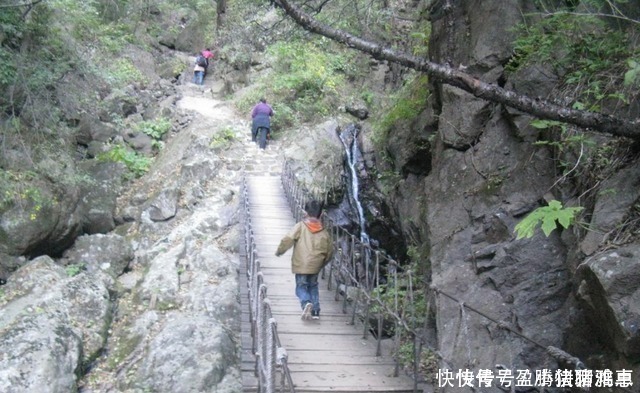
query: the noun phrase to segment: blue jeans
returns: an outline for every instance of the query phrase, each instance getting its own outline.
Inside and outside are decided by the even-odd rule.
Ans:
[[[320,311],[319,293],[318,286],[318,274],[295,274],[296,286],[296,294],[300,301],[303,310],[306,303],[311,302],[313,306],[313,311],[319,313]]]
[[[196,85],[201,85],[203,84],[204,72],[202,71],[194,71],[194,76],[193,83],[198,84]]]

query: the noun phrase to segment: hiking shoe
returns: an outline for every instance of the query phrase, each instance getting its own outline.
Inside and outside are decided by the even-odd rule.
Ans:
[[[312,319],[315,320],[319,320],[320,318],[319,311],[317,311],[313,310],[311,316],[312,314]]]
[[[309,301],[305,306],[301,316],[301,319],[306,320],[310,319],[312,311],[312,305]]]

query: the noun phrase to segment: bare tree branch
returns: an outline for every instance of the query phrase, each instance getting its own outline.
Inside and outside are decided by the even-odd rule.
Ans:
[[[621,14],[593,13],[576,12],[566,11],[554,11],[556,12],[536,13],[532,13],[527,15],[539,15],[547,17],[549,16],[564,15],[568,15],[586,17],[591,17],[608,18],[617,19],[634,24],[640,24],[640,21],[627,17]]]
[[[431,62],[426,59],[395,51],[378,43],[365,40],[340,30],[334,29],[321,23],[302,11],[288,0],[274,0],[282,9],[297,23],[306,30],[326,37],[352,48],[369,54],[375,59],[384,60],[402,65],[428,74],[443,83],[457,87],[477,97],[511,107],[540,118],[559,121],[575,125],[587,129],[640,140],[640,118],[628,120],[606,114],[578,110],[555,104],[545,100],[532,98],[482,81],[468,74],[447,66]]]

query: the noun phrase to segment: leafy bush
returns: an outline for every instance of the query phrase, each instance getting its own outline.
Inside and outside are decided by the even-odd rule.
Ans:
[[[139,177],[148,171],[153,159],[148,157],[143,156],[121,145],[114,145],[108,152],[101,154],[97,157],[100,160],[118,162],[123,163],[134,177]]]
[[[389,98],[390,105],[387,109],[381,111],[382,115],[374,125],[374,141],[377,145],[382,147],[386,146],[386,142],[390,131],[398,122],[406,120],[411,120],[415,118],[425,109],[430,92],[428,85],[428,79],[426,75],[421,74],[414,76],[413,80],[408,80],[402,89],[394,96]]]
[[[12,59],[12,54],[7,50],[4,47],[0,47],[0,86],[6,86],[10,84],[15,81],[17,68],[15,63]]]
[[[628,67],[628,71],[624,74],[624,82],[625,86],[636,86],[640,85],[640,59],[629,59],[627,62]]]
[[[308,43],[296,41],[279,42],[269,47],[267,54],[272,59],[273,71],[258,81],[254,89],[238,102],[239,109],[248,112],[253,105],[263,96],[267,98],[276,112],[273,127],[288,126],[298,123],[312,121],[337,110],[341,100],[342,90],[345,85],[345,77],[355,71],[346,55],[331,52],[330,48],[322,46],[315,42]]]
[[[172,125],[170,120],[166,118],[158,118],[158,119],[139,122],[135,125],[136,130],[141,132],[157,140],[161,140],[166,133],[171,129]]]
[[[229,127],[225,127],[217,132],[212,138],[209,146],[213,149],[226,149],[230,146],[233,141],[237,139],[236,134],[233,128]]]
[[[139,82],[146,83],[146,78],[132,63],[129,59],[121,58],[110,65],[104,78],[114,87],[122,87],[135,82]]]
[[[551,12],[529,23],[523,23],[515,29],[518,36],[514,43],[514,56],[507,65],[506,70],[511,72],[532,64],[550,64],[563,79],[577,100],[582,102],[583,109],[598,111],[606,100],[618,100],[625,103],[629,100],[628,95],[637,93],[625,88],[625,84],[631,87],[636,80],[636,73],[633,61],[638,58],[638,50],[631,41],[632,35],[623,30],[612,27],[599,11],[604,4],[603,0],[592,0],[585,3],[586,7],[592,6],[593,10],[577,13],[572,11],[570,7]]]

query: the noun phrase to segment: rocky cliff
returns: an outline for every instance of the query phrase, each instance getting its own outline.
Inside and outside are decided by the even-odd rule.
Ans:
[[[515,369],[571,368],[575,366],[549,354],[544,347],[559,347],[582,359],[588,369],[632,370],[637,381],[638,303],[640,284],[635,278],[640,270],[635,229],[627,230],[623,249],[616,232],[636,218],[638,164],[634,153],[621,159],[623,163],[591,190],[586,189],[588,173],[563,179],[558,152],[538,142],[550,137],[531,125],[533,118],[507,107],[483,100],[433,79],[427,107],[415,121],[396,124],[387,141],[391,164],[377,151],[378,172],[391,170],[402,177],[383,202],[390,210],[405,239],[414,239],[413,245],[427,245],[421,261],[430,268],[424,279],[433,287],[437,338],[433,344],[446,360],[440,366],[451,369],[496,369],[496,364]],[[432,24],[430,50],[431,60],[459,68],[482,80],[535,97],[560,99],[558,70],[539,64],[510,74],[504,69],[513,55],[514,29],[525,14],[540,12],[531,2],[522,1],[438,2],[430,9]],[[530,211],[555,199],[570,205],[582,204],[587,208],[582,217],[585,226],[554,230],[548,237],[539,232],[531,238],[517,240],[513,229]],[[633,147],[633,142],[578,131],[599,144],[622,144]],[[468,310],[464,305],[472,306],[494,320]],[[500,327],[501,323],[522,334],[524,338]],[[455,297],[458,302],[438,293],[438,289]]]

